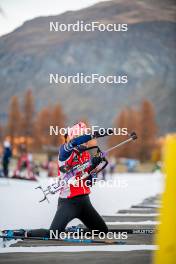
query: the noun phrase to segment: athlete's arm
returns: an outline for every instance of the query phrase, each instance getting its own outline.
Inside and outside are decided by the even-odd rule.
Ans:
[[[68,159],[72,152],[75,147],[85,143],[92,139],[93,138],[92,135],[82,135],[78,137],[73,139],[69,142],[62,145],[61,146],[59,152],[59,159],[60,161],[64,161]]]

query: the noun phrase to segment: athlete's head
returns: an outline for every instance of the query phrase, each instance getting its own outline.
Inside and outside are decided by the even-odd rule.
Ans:
[[[69,141],[73,139],[82,135],[86,134],[87,130],[87,125],[83,122],[81,121],[77,123],[71,127],[69,127],[67,131],[67,135],[64,137],[68,140],[66,141]]]

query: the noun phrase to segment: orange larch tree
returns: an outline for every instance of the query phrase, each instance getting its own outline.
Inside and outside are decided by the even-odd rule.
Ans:
[[[13,96],[11,99],[9,112],[8,115],[7,130],[7,134],[10,138],[12,146],[14,142],[14,138],[20,135],[21,131],[21,114],[19,104],[18,98],[17,96]]]
[[[58,131],[63,128],[65,128],[65,123],[66,117],[64,113],[60,104],[56,104],[51,110],[51,116],[50,125],[58,128]],[[50,143],[51,145],[56,147],[62,143],[63,143],[63,137],[60,133],[57,135],[50,135]]]
[[[142,102],[141,111],[141,145],[140,156],[142,161],[150,160],[152,151],[154,149],[156,141],[157,127],[155,119],[155,115],[154,108],[151,102],[147,100],[145,100]]]

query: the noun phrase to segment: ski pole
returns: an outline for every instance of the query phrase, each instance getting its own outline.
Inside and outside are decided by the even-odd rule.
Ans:
[[[125,144],[126,144],[137,139],[137,134],[135,132],[131,132],[133,133],[127,134],[131,137],[129,138],[128,139],[123,141],[116,145],[110,148],[105,151],[101,152],[103,153],[103,157],[104,157],[111,151],[116,148],[118,148]]]

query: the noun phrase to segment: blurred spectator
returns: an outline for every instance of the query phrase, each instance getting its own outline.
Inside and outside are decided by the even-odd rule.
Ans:
[[[2,158],[3,174],[4,177],[8,177],[9,175],[9,169],[10,159],[12,156],[12,152],[10,142],[6,140],[7,141],[4,141],[3,157]]]
[[[134,159],[127,159],[126,162],[126,164],[128,172],[135,172],[137,164],[138,164],[138,161]]]
[[[33,158],[32,154],[27,152],[27,148],[25,144],[21,144],[19,147],[20,156],[17,163],[17,167],[14,172],[13,177],[14,178],[20,179],[37,180],[36,177],[37,174],[38,176],[37,166],[35,171],[35,167],[33,163]]]

